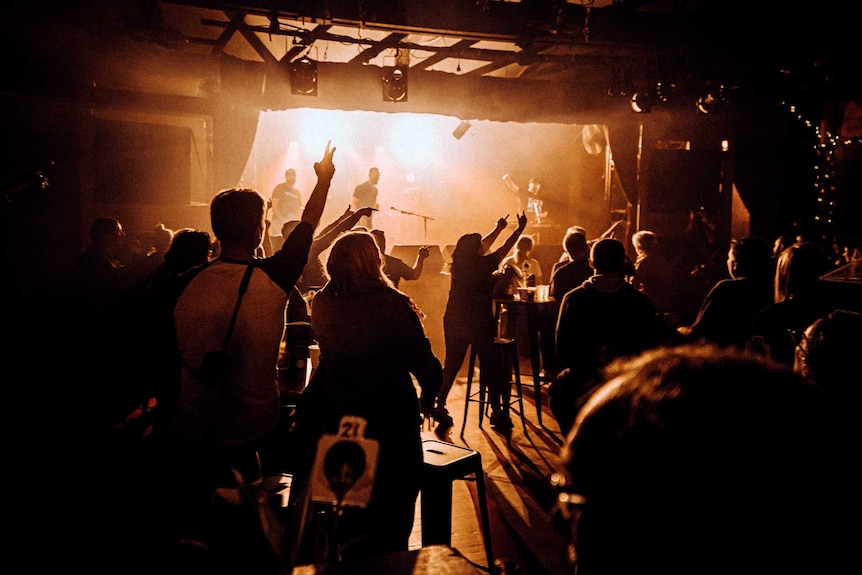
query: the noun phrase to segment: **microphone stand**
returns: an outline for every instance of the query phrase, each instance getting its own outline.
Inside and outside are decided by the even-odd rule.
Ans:
[[[434,218],[420,214],[415,213],[398,209],[394,207],[390,207],[390,210],[406,215],[409,215],[423,218],[424,236],[424,243],[427,244],[427,224],[428,220],[434,220]]]

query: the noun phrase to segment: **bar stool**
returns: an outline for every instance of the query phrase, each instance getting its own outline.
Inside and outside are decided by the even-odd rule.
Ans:
[[[493,342],[496,359],[505,363],[501,373],[511,373],[514,379],[516,393],[509,401],[506,410],[517,402],[521,421],[525,436],[528,432],[524,413],[522,387],[520,378],[519,359],[516,340],[508,338],[496,337]],[[472,384],[477,354],[475,350],[471,345],[465,400],[464,414],[460,436],[463,441],[470,402],[479,402],[479,427],[481,428],[484,415],[487,408],[486,399],[487,390],[480,375],[479,382],[479,388],[478,392],[472,392]],[[512,380],[508,382],[511,389]]]
[[[481,455],[478,451],[433,439],[427,439],[423,442],[423,471],[421,487],[421,522],[422,546],[443,545],[451,546],[452,518],[452,481],[457,480],[466,480],[471,476],[475,477],[480,514],[482,533],[489,573],[493,569],[494,559]]]

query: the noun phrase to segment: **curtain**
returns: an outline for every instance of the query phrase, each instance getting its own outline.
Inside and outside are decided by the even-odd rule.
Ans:
[[[244,61],[227,55],[222,55],[220,63],[221,82],[214,115],[213,136],[213,157],[217,159],[213,172],[215,190],[219,191],[237,186],[249,158],[256,135],[262,102],[264,79],[263,69],[257,63]]]

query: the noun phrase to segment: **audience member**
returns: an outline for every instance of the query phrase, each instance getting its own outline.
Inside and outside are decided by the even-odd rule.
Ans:
[[[73,300],[91,311],[102,311],[119,304],[121,299],[129,295],[138,282],[144,279],[142,268],[137,261],[141,254],[134,254],[122,225],[118,219],[110,217],[98,217],[93,222],[90,229],[91,244],[87,248],[77,259],[71,281]]]
[[[820,276],[830,269],[827,255],[814,243],[794,243],[781,251],[776,260],[774,280],[774,301],[756,314],[750,327],[752,348],[788,366],[793,366],[796,343],[802,331],[816,319],[832,309],[831,303],[818,288]]]
[[[212,253],[212,240],[208,231],[191,228],[184,228],[174,231],[172,241],[164,253],[163,261],[156,269],[150,279],[149,286],[151,291],[160,293],[170,285],[178,275],[192,268],[205,263],[209,260]]]
[[[60,312],[63,318],[62,325],[71,331],[65,342],[70,363],[65,366],[74,379],[86,379],[87,385],[78,387],[78,400],[81,407],[80,423],[98,434],[110,429],[141,403],[139,386],[129,377],[117,377],[127,372],[132,359],[137,358],[137,350],[130,346],[128,339],[137,334],[136,315],[136,296],[139,286],[145,281],[147,268],[143,264],[144,254],[135,251],[119,220],[112,217],[98,217],[93,221],[90,231],[91,243],[77,259],[70,279],[67,303]]]
[[[152,240],[151,244],[152,250],[152,254],[162,259],[167,252],[171,245],[176,232],[172,229],[168,228],[162,223],[158,223],[155,227],[152,233]]]
[[[379,229],[374,229],[370,231],[377,241],[379,247],[384,259],[384,272],[392,282],[395,288],[399,288],[400,280],[402,279],[410,281],[419,279],[423,271],[425,259],[430,255],[430,248],[422,245],[418,251],[416,260],[412,267],[402,260],[396,257],[386,253],[386,240],[384,231]]]
[[[693,322],[706,295],[718,281],[727,276],[725,258],[718,246],[715,231],[715,225],[708,216],[703,206],[689,211],[684,233],[671,260],[675,271],[675,279],[672,291],[676,310],[681,317],[680,322],[687,325]]]
[[[593,275],[593,270],[589,262],[590,248],[587,241],[584,229],[578,226],[571,226],[563,239],[563,257],[553,265],[550,279],[549,294],[553,301],[540,310],[540,335],[542,362],[546,376],[553,378],[564,368],[556,354],[555,333],[560,304],[566,293],[579,286]]]
[[[625,278],[626,257],[624,245],[619,240],[604,238],[594,243],[591,249],[590,262],[595,274],[580,286],[568,292],[561,302],[556,331],[556,356],[564,368],[549,387],[549,405],[562,433],[567,434],[578,410],[593,389],[601,383],[601,370],[613,359],[637,354],[657,344],[657,322],[655,309],[648,296],[632,286]]]
[[[579,286],[593,275],[593,270],[589,262],[590,250],[583,227],[575,230],[570,228],[563,240],[564,256],[561,260],[553,265],[549,287],[550,294],[557,302],[561,301],[566,293]]]
[[[518,287],[534,286],[542,283],[543,277],[541,266],[537,259],[533,258],[531,255],[534,245],[532,236],[522,235],[517,241],[512,254],[504,258],[500,264],[501,268],[508,266],[515,271],[512,279],[513,283],[512,288],[516,291]]]
[[[862,348],[862,312],[839,309],[830,312],[816,319],[804,330],[796,347],[793,365],[795,370],[856,410],[862,410],[862,384],[858,376],[859,353]]]
[[[452,255],[450,289],[443,320],[444,326],[445,355],[442,386],[437,396],[433,417],[439,423],[435,431],[439,434],[452,426],[453,421],[446,407],[448,395],[466,356],[468,347],[475,351],[479,360],[481,382],[489,391],[492,410],[491,426],[507,433],[512,429],[512,422],[504,408],[508,391],[508,381],[504,373],[499,373],[498,362],[494,360],[493,343],[497,329],[493,306],[494,273],[507,253],[513,247],[527,225],[526,215],[522,212],[518,217],[518,225],[500,247],[489,253],[491,247],[499,235],[508,226],[506,217],[500,218],[493,231],[484,237],[477,233],[465,234],[458,239]]]
[[[560,492],[558,510],[570,523],[570,556],[579,575],[618,575],[624,573],[658,573],[670,575],[745,573],[846,573],[858,564],[858,544],[862,537],[862,490],[862,468],[857,463],[862,444],[860,418],[790,370],[761,357],[730,348],[688,345],[657,348],[633,360],[613,364],[606,373],[607,382],[585,403],[561,451],[561,470],[551,480]]]
[[[299,460],[292,487],[300,494],[309,488],[310,473],[318,441],[323,434],[338,434],[343,417],[361,420],[365,438],[379,442],[375,481],[368,507],[345,509],[332,545],[338,545],[339,556],[346,559],[374,554],[407,550],[420,483],[423,458],[421,439],[422,413],[429,414],[441,384],[442,367],[432,351],[421,321],[423,314],[409,297],[395,289],[383,272],[381,253],[371,233],[352,231],[335,240],[327,262],[329,281],[312,299],[312,327],[320,346],[320,361],[296,408],[295,442]],[[421,392],[419,398],[411,376],[415,377]]]
[[[784,249],[797,242],[797,234],[796,230],[782,232],[777,235],[773,243],[772,250],[772,256],[775,261],[777,258]]]
[[[585,240],[587,237],[586,229],[581,226],[575,225],[571,225],[567,230],[564,236],[563,242],[565,243],[565,239],[569,234],[574,233],[579,233],[584,236]],[[564,263],[569,261],[569,255],[566,251],[564,246],[563,254],[562,252],[559,259],[557,263]],[[588,248],[591,241],[587,240]],[[553,275],[553,269],[552,272]]]
[[[171,244],[167,247],[162,263],[155,269],[139,294],[139,300],[135,302],[132,323],[137,329],[132,330],[126,344],[136,356],[144,359],[134,362],[135,369],[128,371],[127,381],[137,381],[142,402],[154,397],[156,402],[150,415],[153,433],[161,439],[168,439],[172,418],[176,411],[179,394],[179,379],[176,375],[176,353],[171,317],[163,312],[173,286],[181,274],[208,262],[211,254],[212,241],[209,232],[192,228],[183,228],[173,233]]]
[[[533,238],[522,234],[516,242],[513,252],[500,263],[500,270],[509,278],[510,284],[507,289],[507,294],[512,293],[514,297],[520,297],[518,289],[522,287],[533,287],[542,283],[542,271],[539,262],[531,256],[533,245]],[[504,315],[504,336],[515,340],[528,341],[526,314],[519,314],[517,308],[506,308]]]
[[[723,346],[734,345],[738,347],[745,347],[750,338],[750,327],[756,315],[765,307],[773,302],[771,267],[770,263],[771,251],[769,246],[759,238],[749,237],[732,241],[728,252],[727,267],[730,278],[721,280],[713,286],[702,303],[697,316],[691,325],[678,327],[679,334],[689,340],[703,340]]]
[[[181,365],[181,386],[173,431],[178,442],[182,484],[191,488],[206,501],[213,487],[234,485],[233,467],[248,481],[252,481],[276,464],[277,454],[284,456],[285,446],[280,441],[283,428],[278,427],[282,401],[275,371],[284,327],[284,311],[290,294],[305,265],[315,229],[322,214],[335,168],[332,159],[335,150],[328,142],[322,160],[313,164],[318,180],[308,201],[301,220],[277,253],[267,258],[254,258],[265,233],[266,200],[257,192],[249,189],[232,189],[221,192],[212,201],[210,211],[212,228],[221,245],[221,253],[218,259],[180,276],[173,316]],[[220,377],[206,378],[204,358],[223,348],[230,324],[234,329],[225,350],[229,362]],[[248,288],[243,296],[234,319],[241,284],[244,276],[248,276]]]
[[[632,284],[638,289],[648,295],[659,313],[674,313],[674,305],[670,289],[673,273],[671,265],[659,248],[658,238],[654,231],[647,230],[640,230],[631,236],[631,242],[636,254],[634,265],[635,271]]]

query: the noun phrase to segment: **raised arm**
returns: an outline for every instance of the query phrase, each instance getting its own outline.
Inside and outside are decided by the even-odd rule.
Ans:
[[[427,246],[421,246],[417,254],[416,260],[412,268],[412,272],[409,276],[405,275],[403,279],[412,280],[418,280],[422,273],[424,268],[424,261],[430,256],[430,248]]]
[[[318,235],[316,239],[325,235],[329,233],[346,219],[354,214],[349,204],[344,213],[335,220],[326,226]]]
[[[314,164],[314,169],[318,179],[317,183],[308,200],[302,214],[302,221],[310,224],[316,230],[325,207],[332,178],[335,172],[335,168],[332,159],[336,148],[331,146],[331,141],[328,141],[321,161]]]
[[[508,226],[507,217],[508,219],[508,214],[498,220],[495,228],[489,234],[482,238],[482,243],[483,253],[487,253],[502,231],[504,229]]]
[[[262,253],[259,257],[269,257],[274,253],[270,235],[271,227],[272,222],[270,216],[273,206],[273,202],[271,198],[267,199],[265,219],[265,227],[261,245]]]
[[[499,248],[495,252],[498,257],[498,261],[501,261],[506,256],[515,244],[526,227],[527,221],[527,217],[523,211],[517,216],[518,220],[518,226]]]
[[[348,210],[349,214],[347,212],[335,222],[327,227],[325,231],[315,238],[312,250],[319,253],[327,249],[335,240],[342,233],[354,227],[363,216],[368,216],[373,213],[373,208],[369,207],[365,207],[353,212]]]
[[[520,188],[514,181],[508,173],[505,173],[502,178],[507,187],[514,193],[518,193],[520,190]]]

